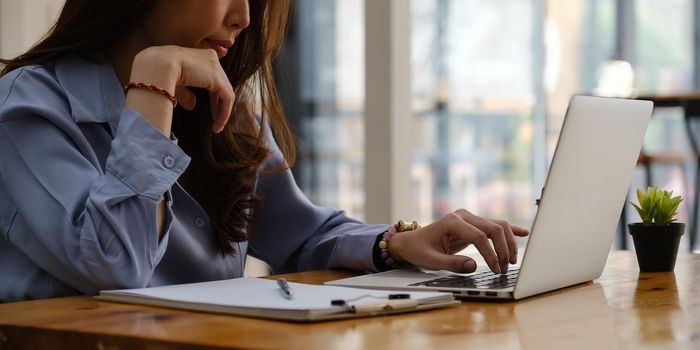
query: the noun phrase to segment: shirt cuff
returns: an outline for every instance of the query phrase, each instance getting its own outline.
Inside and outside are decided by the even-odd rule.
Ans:
[[[106,169],[137,193],[158,201],[172,186],[184,171],[191,160],[177,144],[177,140],[172,134],[170,138],[165,136],[144,119],[139,113],[125,108],[122,112],[117,129],[116,136],[112,143],[112,150],[107,160]]]
[[[372,256],[373,262],[377,270],[382,271],[387,271],[391,269],[391,267],[387,265],[381,257],[381,253],[379,248],[379,244],[383,238],[384,234],[388,231],[385,231],[379,234],[378,234],[374,242],[372,249]]]
[[[389,225],[367,225],[363,234],[350,234],[343,236],[340,240],[340,245],[335,252],[337,261],[342,263],[342,265],[332,266],[347,269],[376,272],[380,270],[380,266],[375,265],[374,255],[374,251],[378,249],[376,242],[378,235],[380,236],[388,229]]]

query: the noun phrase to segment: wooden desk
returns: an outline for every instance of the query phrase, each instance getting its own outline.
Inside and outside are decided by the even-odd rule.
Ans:
[[[454,308],[411,314],[311,324],[298,324],[96,301],[89,297],[75,297],[14,303],[0,305],[0,349],[190,349],[213,348],[340,349],[566,349],[580,348],[609,349],[671,348],[700,349],[700,255],[684,253],[679,256],[675,273],[639,274],[634,253],[619,251],[612,254],[602,277],[596,281],[516,302],[500,303],[466,302]],[[347,272],[319,271],[286,275],[289,280],[314,283],[351,275]]]

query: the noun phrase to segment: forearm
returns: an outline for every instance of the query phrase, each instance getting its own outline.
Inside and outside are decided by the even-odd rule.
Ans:
[[[141,88],[138,88],[129,90],[126,96],[125,107],[140,113],[147,121],[167,137],[170,137],[173,111],[173,104],[169,99],[152,90]],[[176,64],[158,58],[159,53],[146,50],[144,50],[135,57],[130,78],[131,82],[151,84],[167,91],[174,96],[177,77]]]
[[[173,112],[173,106],[170,100],[154,91],[147,89],[129,89],[126,96],[125,107],[137,112],[148,122],[165,136],[170,138]],[[130,79],[131,82],[152,84],[173,94],[176,80],[175,65],[164,63],[156,58],[153,53],[146,50],[135,57]],[[156,223],[158,238],[162,238],[165,212],[165,202],[162,198],[156,205]]]

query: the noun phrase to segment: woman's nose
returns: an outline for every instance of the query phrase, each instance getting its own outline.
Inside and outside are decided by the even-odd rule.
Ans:
[[[242,30],[248,27],[250,23],[249,6],[248,0],[232,0],[230,9],[229,16],[227,16],[226,25],[233,29]]]

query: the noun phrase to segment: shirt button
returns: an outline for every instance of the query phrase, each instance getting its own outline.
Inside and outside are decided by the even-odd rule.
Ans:
[[[163,161],[163,165],[167,168],[172,168],[175,164],[175,160],[172,156],[168,155],[165,155]]]
[[[205,223],[204,219],[200,217],[197,217],[195,220],[195,225],[199,228],[200,228],[204,227]]]

